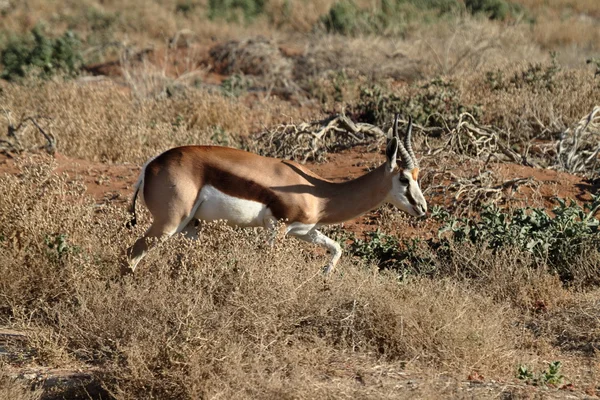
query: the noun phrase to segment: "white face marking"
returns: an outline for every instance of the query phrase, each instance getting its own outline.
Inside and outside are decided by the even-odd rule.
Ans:
[[[228,195],[222,192],[210,185],[205,185],[200,192],[199,199],[200,205],[195,214],[195,218],[206,221],[226,220],[229,225],[236,225],[242,227],[249,227],[264,226],[272,218],[272,214],[265,204],[258,202],[239,198]]]
[[[402,171],[399,173],[392,175],[393,182],[392,189],[389,195],[389,202],[401,210],[413,216],[420,217],[426,214],[427,210],[427,205],[419,185],[414,179],[409,171]],[[410,196],[413,200],[413,204],[409,199]]]

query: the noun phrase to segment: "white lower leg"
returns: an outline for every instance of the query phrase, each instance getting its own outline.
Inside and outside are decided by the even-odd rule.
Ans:
[[[165,233],[157,235],[153,233],[152,226],[144,236],[138,239],[126,252],[127,262],[121,266],[121,273],[124,274],[133,273],[139,263],[145,256],[151,247],[157,244],[156,242],[158,237],[158,242],[164,242],[174,234],[172,233]]]
[[[303,235],[295,235],[300,239],[313,243],[317,244],[327,249],[332,255],[330,261],[325,268],[324,271],[325,274],[329,274],[335,267],[339,260],[342,254],[342,250],[340,245],[335,241],[316,229],[312,229],[307,233]]]

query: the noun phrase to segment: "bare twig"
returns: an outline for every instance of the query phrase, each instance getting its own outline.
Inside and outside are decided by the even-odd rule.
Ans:
[[[567,128],[561,135],[557,144],[556,165],[553,167],[572,173],[582,173],[596,178],[600,172],[598,168],[599,161],[598,156],[600,152],[600,106],[596,106],[589,114],[579,120],[577,124],[572,128]]]
[[[498,181],[497,177],[490,170],[486,170],[468,178],[456,176],[453,172],[446,172],[446,177],[442,180],[451,182],[427,187],[423,192],[428,195],[441,195],[444,197],[452,199],[452,208],[460,214],[465,214],[486,204],[502,204],[514,200],[514,194],[518,191],[520,187],[528,187],[534,190],[540,185],[535,179],[530,177],[516,178],[504,181]]]
[[[385,141],[386,135],[380,128],[366,123],[355,123],[345,115],[341,114],[324,120],[307,123],[280,125],[271,130],[267,129],[263,132],[253,136],[249,144],[254,151],[264,155],[280,157],[305,162],[310,160],[315,161],[323,161],[326,153],[330,151],[337,151],[359,145],[369,145],[368,150],[371,151],[377,148]]]
[[[17,126],[14,125],[10,116],[10,111],[3,107],[4,112],[8,122],[7,135],[8,140],[0,139],[0,151],[6,154],[13,153],[20,153],[26,151],[31,151],[34,149],[43,149],[48,153],[52,155],[56,152],[56,138],[51,133],[47,133],[40,125],[37,120],[42,119],[51,120],[51,118],[43,116],[31,116],[21,119]],[[26,122],[31,122],[43,136],[46,141],[46,144],[42,146],[29,148],[25,148],[19,139],[20,133],[26,126]]]

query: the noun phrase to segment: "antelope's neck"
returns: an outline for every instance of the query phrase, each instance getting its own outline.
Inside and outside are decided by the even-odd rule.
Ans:
[[[385,163],[374,170],[358,178],[346,182],[336,183],[331,183],[325,188],[327,192],[322,201],[321,216],[320,221],[324,223],[337,223],[347,221],[357,217],[381,205],[386,199],[392,187],[392,181],[386,170],[387,167]]]

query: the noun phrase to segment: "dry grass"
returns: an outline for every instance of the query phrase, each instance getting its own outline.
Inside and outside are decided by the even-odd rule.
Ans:
[[[473,371],[490,377],[511,379],[519,362],[543,367],[543,360],[572,354],[568,348],[553,345],[554,327],[545,336],[521,327],[540,303],[553,312],[570,312],[579,302],[577,293],[561,288],[559,281],[542,270],[515,261],[515,253],[500,257],[467,248],[456,252],[456,258],[446,267],[446,279],[415,278],[401,283],[393,273],[376,273],[365,265],[344,257],[338,273],[324,284],[319,272],[323,259],[310,247],[291,239],[279,239],[274,249],[264,248],[264,234],[216,225],[203,227],[198,243],[178,237],[150,253],[134,279],[118,280],[118,273],[123,247],[134,238],[123,226],[127,218],[123,211],[109,205],[98,206],[82,194],[82,185],[52,173],[48,162],[21,160],[21,175],[0,177],[0,275],[2,323],[34,330],[36,362],[45,365],[96,365],[102,385],[118,398],[194,398],[221,395],[236,398],[389,397],[402,378],[399,372],[437,371],[462,380]],[[587,363],[575,357],[568,365],[571,381]],[[577,325],[572,325],[573,335],[593,325],[595,320],[582,318]],[[596,339],[592,329],[585,338]]]
[[[0,397],[4,399],[19,400],[39,400],[42,395],[42,390],[33,390],[24,383],[9,376],[3,369],[3,366],[0,362]]]
[[[552,90],[540,90],[533,85],[505,90],[490,91],[481,76],[474,82],[465,82],[465,88],[469,88],[466,97],[465,101],[476,101],[482,104],[486,117],[485,123],[491,123],[495,126],[520,135],[527,125],[537,133],[541,135],[563,130],[569,125],[578,121],[592,110],[600,100],[597,95],[598,82],[593,79],[593,71],[583,69],[568,69],[558,72],[553,82]],[[514,69],[503,72],[507,78],[526,70],[528,66],[523,64]],[[542,80],[537,83],[542,86],[546,83]]]
[[[33,356],[24,363],[87,369],[92,364],[98,380],[116,398],[409,398],[470,397],[462,382],[475,371],[489,379],[513,382],[520,363],[543,371],[549,361],[562,360],[567,380],[596,394],[599,382],[597,355],[599,341],[597,280],[598,249],[589,249],[578,261],[572,286],[566,288],[543,264],[512,248],[498,255],[482,247],[459,246],[432,264],[435,272],[405,277],[401,271],[385,272],[345,255],[335,275],[325,283],[319,272],[325,258],[314,247],[281,237],[274,248],[264,248],[264,232],[213,225],[203,227],[198,243],[177,237],[149,254],[133,278],[121,279],[118,273],[124,249],[143,231],[147,219],[133,232],[125,230],[126,212],[107,201],[101,204],[86,196],[82,183],[52,172],[52,160],[19,158],[19,173],[0,176],[0,324],[28,331]],[[458,16],[411,28],[404,37],[345,37],[312,34],[318,19],[328,11],[334,0],[269,1],[263,15],[244,25],[207,20],[205,0],[187,14],[176,10],[180,1],[115,1],[53,2],[34,0],[12,3],[8,18],[0,19],[0,31],[24,33],[43,20],[54,34],[72,27],[92,46],[111,40],[139,49],[154,46],[155,55],[138,62],[122,53],[122,78],[28,81],[21,84],[0,83],[0,104],[15,122],[36,115],[44,129],[56,137],[58,152],[71,157],[110,163],[141,162],[169,147],[191,143],[241,145],[239,139],[275,126],[323,119],[332,110],[351,109],[359,99],[361,87],[376,83],[409,100],[427,91],[421,87],[439,75],[456,83],[459,104],[481,106],[480,124],[491,125],[516,152],[524,153],[530,140],[542,139],[549,143],[600,103],[593,71],[573,66],[597,48],[598,37],[593,20],[561,19],[556,10],[565,5],[596,18],[595,1],[520,1],[541,16],[532,27]],[[235,46],[223,55],[228,67],[217,72],[255,74],[267,87],[281,77],[302,88],[296,104],[259,92],[230,97],[217,86],[202,81],[217,62],[205,64],[202,51],[230,39],[237,44],[264,34],[268,46],[244,55],[251,65],[240,66],[230,55],[241,50]],[[549,63],[549,49],[558,50],[563,69],[553,75],[550,90],[544,80],[514,86],[508,81],[536,62]],[[31,392],[1,371],[0,398],[36,399],[41,393]],[[35,128],[28,127],[19,138],[26,148],[44,144]],[[165,46],[178,33],[192,37],[188,53]],[[415,223],[385,214],[381,227],[414,229]],[[416,143],[423,153],[434,140],[417,128]],[[503,72],[504,86],[493,88],[486,72]],[[435,159],[453,166],[457,156],[449,153]],[[8,131],[8,121],[0,114],[0,139]],[[360,7],[373,7],[373,0],[359,0]],[[433,167],[432,155],[422,163]],[[437,176],[425,170],[427,180]],[[108,28],[97,28],[106,19]]]
[[[512,25],[492,24],[488,21],[476,18],[462,18],[422,28],[409,33],[406,41],[401,44],[408,49],[405,50],[410,59],[419,60],[420,69],[425,77],[442,75],[466,77],[491,68],[504,68],[525,60],[532,62],[537,61],[544,61],[548,55],[531,39],[528,27],[520,25]]]
[[[152,76],[143,74],[135,81],[138,92],[133,92],[108,81],[87,84],[75,82],[49,82],[33,86],[5,85],[0,104],[9,111],[16,122],[27,116],[42,115],[52,119],[44,124],[56,138],[58,152],[74,157],[107,162],[143,162],[149,157],[176,145],[193,144],[234,144],[238,137],[260,129],[265,126],[295,119],[312,111],[296,109],[286,102],[272,101],[268,103],[259,102],[247,105],[221,94],[199,89],[184,90],[172,97],[142,97],[143,93],[151,93],[156,82]],[[32,129],[25,133],[22,142],[43,144],[37,132]],[[0,124],[0,132],[7,132],[8,121],[2,117]]]
[[[559,13],[569,13],[573,12],[587,14],[593,16],[600,17],[600,15],[597,4],[594,0],[579,0],[575,1],[569,0],[514,0],[514,3],[521,4],[532,10]]]
[[[595,56],[600,49],[600,28],[598,28],[598,20],[584,15],[579,15],[559,20],[552,18],[542,18],[533,28],[533,39],[545,49],[563,49],[561,61],[573,65],[582,64],[585,60],[585,56]],[[577,49],[579,53],[573,52],[573,48]],[[570,61],[567,57],[571,57]]]

